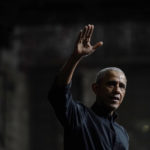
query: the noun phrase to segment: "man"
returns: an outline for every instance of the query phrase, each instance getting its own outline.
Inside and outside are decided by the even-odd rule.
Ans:
[[[70,89],[71,85],[72,78],[75,70],[80,61],[85,57],[91,54],[99,47],[103,45],[103,42],[99,42],[93,46],[90,43],[92,34],[94,29],[94,25],[89,25],[84,27],[84,29],[80,31],[74,50],[72,54],[68,60],[62,68],[57,76],[49,94],[49,99],[54,109],[59,120],[64,127],[64,150],[128,150],[128,137],[127,133],[124,128],[115,122],[117,115],[115,111],[117,110],[122,102],[125,95],[127,80],[125,75],[121,69],[113,67],[102,69],[97,75],[96,82],[92,84],[92,88],[96,96],[96,101],[92,108],[88,108],[82,104],[78,102],[73,100]]]

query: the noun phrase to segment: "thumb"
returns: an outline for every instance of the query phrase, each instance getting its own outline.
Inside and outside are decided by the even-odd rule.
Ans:
[[[103,45],[103,42],[101,41],[97,43],[93,46],[93,49],[97,49],[99,47]]]

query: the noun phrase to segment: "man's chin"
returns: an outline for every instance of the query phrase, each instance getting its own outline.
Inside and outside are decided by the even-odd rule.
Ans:
[[[119,107],[119,105],[117,104],[108,104],[107,107],[112,111],[114,111],[118,109]]]
[[[121,104],[117,102],[117,104],[115,101],[115,103],[108,101],[110,102],[102,101],[98,101],[96,102],[100,102],[102,103],[97,103],[102,106],[107,110],[110,111],[114,111],[118,109],[120,105]]]

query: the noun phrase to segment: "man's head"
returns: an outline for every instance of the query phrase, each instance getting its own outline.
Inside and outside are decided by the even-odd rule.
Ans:
[[[96,100],[97,104],[102,105],[106,108],[111,112],[114,112],[119,107],[122,102],[125,95],[126,89],[127,81],[126,77],[124,73],[121,69],[114,67],[108,67],[110,68],[105,68],[98,72],[96,79],[96,82],[92,84],[92,88],[94,92],[96,95]]]

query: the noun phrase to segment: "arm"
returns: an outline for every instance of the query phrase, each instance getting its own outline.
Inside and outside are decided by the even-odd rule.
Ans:
[[[62,68],[59,73],[56,81],[58,85],[65,85],[70,83],[72,79],[74,72],[76,68],[79,63],[84,57],[89,55],[93,53],[96,49],[97,48],[103,45],[103,42],[99,42],[93,46],[92,46],[90,42],[91,42],[91,38],[93,33],[94,27],[94,25],[87,25],[89,26],[85,26],[83,30],[81,30],[78,36],[77,41],[76,41],[74,50],[72,54],[68,60]]]
[[[85,26],[83,30],[81,30],[78,36],[78,38],[76,42],[75,47],[73,52],[68,60],[61,69],[57,76],[49,93],[49,100],[55,111],[58,118],[61,122],[64,125],[66,122],[73,126],[78,124],[79,123],[81,119],[80,119],[82,115],[81,116],[78,114],[82,113],[81,109],[73,99],[70,91],[70,87],[71,85],[69,84],[71,81],[75,70],[79,63],[84,57],[89,55],[93,53],[96,49],[97,48],[103,44],[102,42],[99,42],[93,46],[90,44],[91,38],[94,28],[94,26],[92,25],[87,25],[89,26]],[[81,113],[76,113],[79,112]]]

